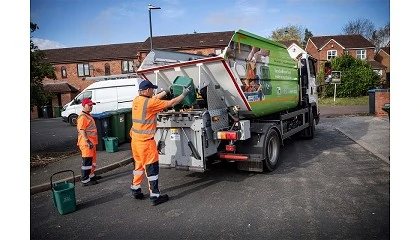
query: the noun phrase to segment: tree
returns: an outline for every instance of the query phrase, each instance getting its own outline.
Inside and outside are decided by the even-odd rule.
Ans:
[[[278,28],[272,32],[271,36],[269,38],[273,40],[274,41],[281,43],[283,41],[288,41],[295,40],[300,44],[298,45],[302,46],[303,36],[303,32],[302,27],[298,26],[289,25],[289,26],[281,28]]]
[[[364,19],[358,19],[354,21],[351,21],[344,26],[343,29],[344,34],[360,34],[371,42],[375,45],[375,54],[379,51],[380,48],[385,47],[389,43],[390,37],[390,23],[386,24],[383,28],[375,29],[374,24],[370,20]]]
[[[33,42],[31,35],[30,44],[30,110],[32,111],[34,106],[41,106],[46,104],[51,96],[50,94],[45,92],[43,86],[42,82],[44,78],[54,79],[55,81],[57,78],[53,66],[49,62],[45,61],[45,53],[38,48]],[[36,24],[31,22],[30,25],[30,29],[31,33],[35,31],[40,28]]]
[[[361,35],[370,41],[374,32],[375,28],[374,24],[369,20],[367,19],[356,19],[356,20],[348,22],[342,29],[344,33],[344,34],[348,35],[355,34],[359,34]]]
[[[375,53],[379,51],[380,49],[381,48],[387,46],[390,40],[390,25],[389,23],[384,26],[384,27],[374,31],[371,41],[375,46]]]
[[[310,31],[306,28],[305,27],[304,39],[302,45],[303,48],[306,48],[307,42],[309,39],[309,38],[313,37],[313,35],[311,31]]]

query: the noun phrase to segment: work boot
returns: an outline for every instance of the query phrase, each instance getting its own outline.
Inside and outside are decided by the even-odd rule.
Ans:
[[[157,205],[165,202],[169,200],[169,196],[166,194],[162,195],[158,196],[160,197],[156,197],[150,198],[150,199],[152,203],[152,206],[156,206]]]
[[[90,181],[86,183],[82,183],[82,185],[83,187],[88,186],[95,185],[99,183],[95,180],[90,180]]]
[[[94,180],[96,181],[101,179],[102,177],[100,175],[96,175],[93,177],[89,179]]]
[[[141,191],[131,190],[132,192],[132,196],[136,199],[143,199],[144,197],[144,195]]]

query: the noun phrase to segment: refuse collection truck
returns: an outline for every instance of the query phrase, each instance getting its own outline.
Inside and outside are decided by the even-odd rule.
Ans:
[[[316,79],[316,59],[305,53],[297,59],[292,58],[284,45],[242,30],[236,30],[230,41],[219,55],[208,56],[153,50],[147,55],[137,71],[139,76],[152,82],[162,90],[171,89],[172,97],[182,94],[182,87],[192,86],[196,91],[185,97],[183,101],[172,109],[159,113],[157,117],[157,130],[155,137],[158,149],[160,166],[202,172],[208,169],[209,164],[220,161],[236,161],[239,170],[262,172],[274,170],[280,160],[280,151],[285,139],[295,135],[310,139],[314,137],[315,127],[318,123],[320,115],[318,101]]]

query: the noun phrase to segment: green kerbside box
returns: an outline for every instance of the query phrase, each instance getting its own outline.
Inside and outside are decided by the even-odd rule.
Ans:
[[[196,96],[195,87],[192,79],[187,77],[179,76],[178,75],[173,82],[173,93],[175,98],[183,93],[183,88],[191,86],[191,90],[187,96],[179,103],[183,105],[191,106],[195,103],[196,99]]]
[[[118,137],[103,137],[103,138],[105,145],[106,152],[117,152],[118,150]]]

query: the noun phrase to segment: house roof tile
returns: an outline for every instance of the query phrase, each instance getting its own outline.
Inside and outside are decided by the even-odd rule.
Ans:
[[[286,41],[279,41],[287,47],[290,47],[294,42],[297,46],[301,47],[300,46],[297,40],[290,40]]]
[[[367,62],[370,64],[373,69],[382,69],[387,67],[381,64],[381,63],[375,60],[368,60]]]
[[[99,60],[103,61],[103,60],[135,58],[137,53],[138,49],[141,48],[142,42],[137,42],[133,43],[127,43],[107,45],[90,46],[82,47],[67,48],[55,49],[43,50],[46,56],[46,61],[47,61],[53,64],[85,62],[86,61]]]
[[[347,49],[356,48],[374,48],[375,46],[369,41],[361,35],[357,34],[353,35],[343,35],[327,36],[323,36],[311,37],[310,39],[318,49],[322,48],[323,46],[333,39],[336,42],[342,46]]]
[[[43,84],[44,90],[49,92],[56,93],[73,92],[77,92],[79,91],[77,88],[66,82],[57,82],[55,83],[45,83]]]
[[[390,47],[384,47],[380,49],[382,50],[389,55],[390,55]]]
[[[153,48],[156,49],[174,50],[179,49],[193,49],[211,47],[223,47],[227,46],[236,31],[225,31],[223,32],[199,33],[177,35],[163,36],[153,36]],[[150,37],[145,41],[140,50],[150,50]]]
[[[137,51],[150,51],[150,37],[144,42],[124,43],[120,44],[104,45],[67,48],[43,50],[46,56],[46,61],[47,61],[53,64],[82,62],[99,60],[102,61],[106,60],[125,59],[129,58],[132,59],[137,57]],[[153,36],[153,48],[156,49],[174,50],[183,49],[197,49],[209,47],[226,47],[236,31],[226,31],[224,32],[200,33],[164,36]]]

